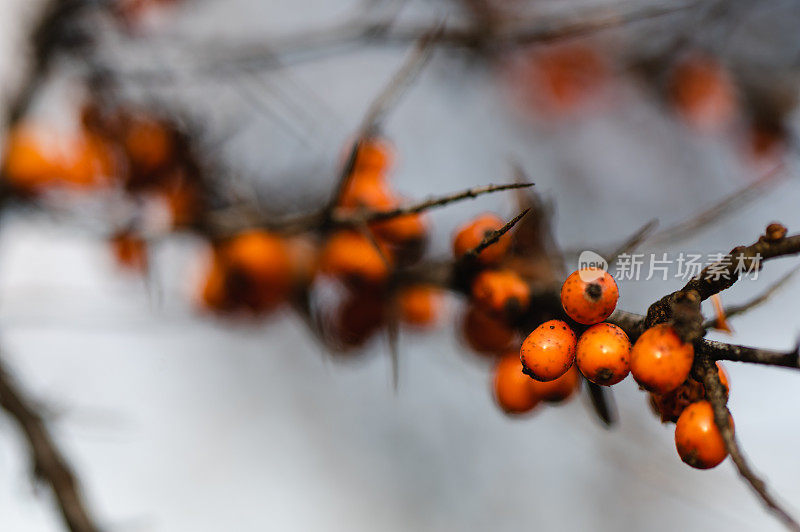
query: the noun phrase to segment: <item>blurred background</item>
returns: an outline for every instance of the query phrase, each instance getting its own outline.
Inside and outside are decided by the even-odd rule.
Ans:
[[[152,247],[150,283],[117,267],[97,226],[110,215],[90,203],[63,213],[17,210],[5,216],[0,234],[0,327],[5,363],[43,409],[55,437],[81,479],[89,504],[106,531],[406,530],[781,530],[727,461],[712,471],[696,471],[684,465],[675,453],[672,426],[660,424],[631,377],[614,388],[620,423],[608,430],[595,419],[584,394],[524,418],[508,418],[492,402],[489,361],[471,353],[458,332],[465,301],[448,295],[445,318],[432,332],[400,331],[399,387],[393,391],[388,346],[380,334],[354,356],[330,357],[295,315],[281,311],[263,320],[228,320],[199,312],[194,299],[207,246],[193,235],[162,238]],[[765,86],[775,90],[763,99],[795,99],[800,5],[791,0],[713,3],[627,24],[552,45],[532,45],[491,58],[466,50],[436,47],[433,57],[384,122],[384,133],[398,152],[391,183],[410,199],[511,180],[511,161],[523,166],[540,193],[555,204],[554,231],[563,249],[606,249],[654,217],[668,228],[758,179],[780,159],[785,164],[775,182],[681,242],[644,251],[718,253],[755,240],[768,222],[779,220],[795,232],[800,225],[799,192],[794,144],[788,139],[779,156],[755,157],[749,139],[754,115],[733,110],[732,126],[718,127],[723,98],[699,114],[670,106],[651,75],[657,54],[680,40],[713,54],[743,81],[734,88],[740,107]],[[407,57],[414,40],[300,47],[296,36],[386,18],[418,27],[467,24],[470,16],[456,1],[412,0],[407,2],[186,0],[138,14],[133,28],[121,32],[93,19],[92,34],[105,43],[94,58],[119,74],[126,99],[186,113],[203,127],[206,148],[230,170],[231,187],[259,187],[266,199],[286,211],[321,202],[334,184],[341,159],[369,104]],[[793,371],[729,363],[736,430],[745,452],[791,511],[800,512],[798,377]],[[33,483],[25,443],[10,420],[0,415],[0,529],[18,532],[62,530],[49,490]],[[789,350],[798,339],[800,280],[795,280],[760,308],[732,321],[734,335],[712,332],[710,338]],[[562,45],[597,51],[599,64],[575,97],[530,90],[525,84],[528,61]],[[29,55],[27,38],[40,1],[0,0],[0,75],[4,100],[18,90]],[[517,212],[512,194],[498,193],[432,211],[429,256],[448,258],[454,228],[480,211],[493,211],[508,219]],[[69,59],[39,93],[29,113],[69,128],[84,90],[75,81],[79,60]],[[554,21],[586,13],[614,13],[642,7],[636,3],[562,1],[505,3],[499,9]],[[672,278],[620,282],[620,308],[642,314],[650,303],[684,284]],[[771,262],[756,281],[744,280],[722,296],[726,304],[746,300],[798,264],[795,258]],[[279,43],[288,50],[280,62],[239,60],[260,43]],[[777,105],[787,139],[796,125],[793,105]]]

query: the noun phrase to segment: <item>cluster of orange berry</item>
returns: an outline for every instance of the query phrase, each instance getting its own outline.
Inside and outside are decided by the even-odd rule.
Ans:
[[[714,467],[728,456],[723,439],[714,422],[712,405],[705,399],[704,386],[690,376],[694,355],[693,345],[682,341],[670,324],[660,324],[646,330],[632,347],[627,334],[616,325],[604,322],[614,311],[619,297],[618,288],[612,276],[601,269],[587,268],[572,273],[561,286],[561,302],[565,313],[580,326],[587,326],[579,337],[565,320],[550,320],[536,327],[523,342],[519,354],[505,356],[495,368],[494,389],[497,402],[508,413],[518,414],[531,411],[546,397],[541,393],[544,385],[563,387],[577,379],[576,367],[584,377],[595,384],[609,386],[619,383],[631,373],[638,384],[650,393],[651,403],[663,421],[676,421],[675,441],[680,458],[691,466],[704,469]],[[727,391],[729,380],[720,367],[721,380]]]
[[[157,210],[166,214],[167,224],[172,227],[188,226],[195,222],[201,208],[202,190],[197,166],[186,147],[186,142],[176,126],[167,120],[138,110],[124,109],[106,110],[90,104],[82,108],[79,126],[73,133],[55,133],[49,125],[30,122],[19,123],[10,131],[5,145],[2,172],[4,184],[20,197],[35,199],[59,191],[112,193],[121,190],[145,211],[147,206],[158,206]],[[125,227],[111,237],[111,247],[119,263],[123,266],[138,270],[146,268],[147,258],[145,241],[134,227]]]
[[[341,347],[361,346],[386,323],[388,300],[395,300],[388,287],[390,276],[396,265],[412,263],[420,258],[428,237],[427,224],[422,214],[410,214],[369,223],[363,228],[336,229],[324,235],[314,232],[296,237],[265,230],[250,230],[219,242],[214,247],[212,264],[204,284],[202,300],[207,307],[220,311],[247,310],[258,313],[269,312],[287,300],[294,293],[308,289],[318,276],[334,279],[346,288],[346,296],[339,306],[327,335]],[[336,207],[340,212],[352,215],[394,209],[403,201],[391,189],[387,176],[393,161],[393,148],[383,139],[372,138],[359,141],[351,172],[345,183]],[[436,321],[442,304],[440,292],[428,284],[402,287],[396,298],[399,317],[403,322],[417,326],[427,326]]]

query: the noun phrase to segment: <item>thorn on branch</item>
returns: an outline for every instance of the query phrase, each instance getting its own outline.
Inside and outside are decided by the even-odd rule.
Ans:
[[[474,248],[470,250],[462,256],[460,260],[465,263],[476,259],[481,252],[499,240],[502,236],[513,228],[531,209],[525,209],[501,228],[488,235]]]
[[[353,213],[349,211],[336,210],[332,216],[332,223],[339,225],[350,225],[383,221],[407,215],[420,213],[435,208],[441,207],[462,200],[475,198],[482,195],[506,190],[530,187],[534,183],[512,183],[514,184],[492,185],[473,188],[439,197],[433,197],[417,203],[383,211],[368,211],[364,213]]]

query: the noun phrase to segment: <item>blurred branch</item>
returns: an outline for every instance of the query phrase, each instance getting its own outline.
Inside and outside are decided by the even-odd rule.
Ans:
[[[467,199],[473,199],[482,195],[507,190],[531,187],[534,183],[513,183],[515,184],[490,185],[472,188],[442,196],[429,198],[418,203],[383,211],[368,211],[362,214],[353,214],[349,211],[338,210],[334,213],[333,222],[337,224],[348,225],[363,222],[376,222],[411,214],[415,214]]]
[[[367,45],[406,46],[434,33],[431,44],[438,47],[463,48],[480,51],[497,52],[538,43],[548,43],[587,35],[637,22],[658,18],[694,8],[703,3],[697,0],[690,1],[642,7],[625,11],[620,8],[608,7],[588,9],[586,13],[559,15],[546,19],[540,16],[526,21],[493,19],[491,24],[473,24],[464,28],[443,27],[438,24],[412,25],[399,25],[393,16],[385,20],[370,22],[351,20],[331,27],[298,33],[264,43],[234,44],[226,46],[220,43],[192,43],[188,46],[198,56],[206,60],[190,69],[189,74],[200,76],[229,77],[239,72],[249,74],[257,70],[272,70]],[[151,68],[132,71],[117,70],[114,74],[125,80],[142,83],[159,83],[175,81],[175,74],[172,70]]]
[[[744,313],[764,303],[782,288],[800,271],[800,267],[796,267],[788,272],[760,294],[743,304],[730,306],[723,309],[723,314],[727,319]],[[719,324],[717,318],[707,321],[703,326],[707,328],[716,328]]]
[[[436,35],[441,31],[441,27],[437,27],[421,37],[418,41],[412,53],[383,89],[371,103],[364,116],[356,134],[356,139],[351,149],[347,160],[340,174],[333,194],[324,212],[325,218],[329,218],[339,201],[352,175],[360,146],[364,139],[375,134],[380,127],[380,123],[392,107],[396,105],[401,96],[421,71],[432,55],[432,49],[431,44]]]
[[[71,467],[61,453],[33,404],[17,383],[0,364],[0,406],[16,422],[26,439],[34,468],[35,476],[49,484],[60,510],[63,520],[71,532],[98,532],[99,528],[94,522],[86,505],[79,486]]]

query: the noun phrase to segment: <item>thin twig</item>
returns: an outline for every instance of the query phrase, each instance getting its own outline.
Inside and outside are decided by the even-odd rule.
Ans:
[[[624,254],[629,253],[634,250],[651,235],[658,225],[658,219],[652,219],[646,223],[634,233],[606,258],[610,265],[616,262],[619,257]]]
[[[100,529],[95,523],[86,505],[79,485],[71,468],[61,453],[32,402],[21,389],[18,383],[0,365],[0,407],[15,420],[26,438],[36,476],[49,484],[60,510],[63,520],[71,532],[96,532]]]
[[[712,405],[714,413],[714,421],[724,441],[725,446],[741,477],[745,479],[764,504],[791,530],[800,531],[800,526],[769,492],[765,482],[752,469],[739,447],[731,422],[730,413],[727,407],[727,394],[724,387],[720,382],[718,370],[712,360],[704,357],[697,357],[696,368],[701,377],[708,399]]]
[[[513,228],[531,209],[525,209],[502,227],[499,229],[489,234],[474,248],[468,251],[462,256],[460,260],[465,262],[477,258],[480,253],[487,248],[498,241],[501,237]]]
[[[451,203],[467,199],[473,199],[482,195],[506,190],[530,187],[534,183],[512,183],[514,184],[490,185],[472,188],[447,195],[429,198],[417,203],[383,211],[367,211],[363,213],[355,213],[347,209],[337,209],[332,216],[332,223],[340,225],[350,225],[382,221],[406,215],[420,213],[435,208],[441,207]]]
[[[255,69],[268,69],[311,58],[323,51],[327,54],[335,50],[346,50],[357,44],[407,45],[440,28],[440,24],[429,26],[410,25],[400,26],[393,20],[362,23],[349,22],[329,28],[293,35],[278,41],[263,44],[235,45],[202,66],[198,73],[212,75],[231,75],[231,69],[240,66],[250,73]],[[497,51],[538,43],[545,43],[587,35],[641,21],[662,17],[693,8],[701,2],[691,1],[679,4],[641,7],[624,12],[607,8],[593,8],[580,15],[572,13],[547,19],[538,16],[534,19],[518,22],[512,27],[493,29],[488,35],[485,27],[480,25],[466,28],[443,28],[435,33],[431,40],[437,46]],[[161,79],[163,73],[150,71],[124,73],[120,75],[148,81]],[[215,42],[215,50],[223,46]]]
[[[347,160],[340,173],[335,187],[325,211],[326,216],[332,214],[349,182],[353,172],[359,149],[365,138],[374,135],[379,128],[381,122],[390,109],[395,106],[400,97],[411,84],[432,55],[432,39],[442,28],[438,27],[420,39],[409,57],[372,102],[367,110],[357,131],[354,142]]]
[[[651,245],[662,245],[680,240],[693,235],[700,229],[707,227],[722,218],[736,212],[736,208],[758,197],[771,185],[777,182],[777,178],[784,168],[784,164],[779,164],[768,171],[754,182],[726,196],[716,203],[685,221],[657,232],[645,241]]]
[[[750,300],[742,304],[729,306],[722,310],[726,318],[730,318],[744,313],[764,303],[768,300],[793,278],[800,270],[800,266],[791,270],[771,285],[763,292]],[[707,328],[714,328],[718,326],[718,319],[716,318],[707,321],[703,326]]]

